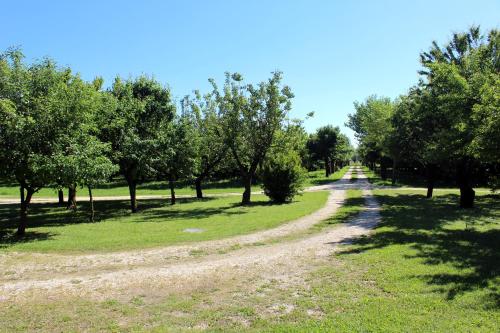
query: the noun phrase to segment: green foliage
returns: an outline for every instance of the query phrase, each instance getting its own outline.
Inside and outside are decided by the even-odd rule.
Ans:
[[[224,142],[228,146],[241,174],[245,187],[242,203],[246,204],[250,202],[250,186],[259,165],[264,159],[275,140],[277,132],[284,126],[291,107],[291,100],[293,96],[290,88],[281,84],[282,76],[281,72],[274,72],[271,78],[255,86],[251,85],[242,85],[242,76],[236,73],[231,75],[227,72],[223,93],[219,92],[216,82],[211,80],[214,95],[217,101],[223,128]]]
[[[346,125],[354,131],[359,143],[359,151],[366,162],[374,162],[378,161],[385,156],[389,156],[387,141],[391,128],[391,124],[390,120],[394,109],[394,104],[388,97],[379,97],[372,95],[367,98],[363,103],[355,102],[354,105],[356,112],[353,114],[349,114]]]
[[[273,202],[282,203],[292,201],[295,196],[300,193],[305,176],[305,172],[301,165],[301,161],[298,155],[292,151],[287,154],[277,154],[267,159],[263,166],[261,174],[262,180],[262,187],[265,193]]]

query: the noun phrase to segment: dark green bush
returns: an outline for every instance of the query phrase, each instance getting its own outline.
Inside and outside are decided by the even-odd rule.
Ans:
[[[302,185],[305,174],[300,162],[300,158],[295,154],[281,155],[279,156],[274,156],[267,159],[263,166],[261,175],[262,179],[262,187],[265,193],[273,202],[282,203],[291,201],[302,189]]]

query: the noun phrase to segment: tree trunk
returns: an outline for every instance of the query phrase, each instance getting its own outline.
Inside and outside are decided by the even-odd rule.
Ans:
[[[203,197],[202,189],[201,185],[201,181],[202,181],[201,177],[198,177],[195,179],[196,195],[198,199],[202,199]]]
[[[381,178],[382,180],[386,180],[387,178],[387,167],[385,162],[383,161],[381,161],[381,172],[380,170]]]
[[[325,167],[325,176],[328,177],[329,177],[330,173],[330,170],[329,159],[327,158],[324,159]]]
[[[93,222],[94,222],[94,214],[95,216],[94,204],[92,192],[92,190],[90,186],[88,186],[89,199],[90,211],[90,221]]]
[[[251,176],[247,176],[243,178],[243,180],[244,190],[242,198],[242,204],[245,205],[250,203],[251,199],[251,190],[252,178]]]
[[[462,161],[458,167],[457,172],[457,179],[458,185],[460,189],[460,208],[472,208],[474,204],[475,192],[472,187],[470,181],[470,167],[468,161]]]
[[[64,205],[64,193],[62,189],[59,189],[58,192],[58,201],[59,205]]]
[[[170,190],[171,194],[171,205],[175,205],[176,203],[175,188],[175,184],[174,177],[170,176],[169,183]]]
[[[76,210],[77,206],[76,197],[76,185],[70,185],[68,189],[68,196],[67,209],[69,209]]]
[[[395,186],[396,184],[397,170],[396,172],[397,166],[396,159],[393,159],[392,174],[392,186]]]
[[[427,193],[426,198],[431,198],[433,197],[434,179],[435,178],[434,171],[435,166],[431,164],[426,166],[426,170],[427,186]]]
[[[130,206],[132,214],[137,212],[136,188],[136,182],[131,180],[127,180],[128,184],[130,197]]]
[[[31,199],[34,192],[32,189],[28,188],[26,190],[26,196],[25,198],[24,191],[24,187],[22,184],[20,188],[21,194],[20,215],[20,219],[17,231],[17,236],[21,236],[25,235],[25,231],[27,226],[27,220],[28,210]]]

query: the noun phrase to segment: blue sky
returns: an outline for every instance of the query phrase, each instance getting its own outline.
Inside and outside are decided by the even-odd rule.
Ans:
[[[485,29],[499,27],[500,0],[412,1],[238,1],[26,1],[17,0],[2,3],[0,15],[0,51],[12,46],[21,46],[29,61],[49,55],[62,65],[68,65],[88,80],[102,75],[108,85],[117,74],[126,77],[149,73],[172,89],[174,96],[180,98],[197,88],[206,92],[209,88],[207,80],[210,76],[221,82],[224,71],[241,72],[249,83],[266,79],[271,71],[278,69],[284,72],[285,81],[295,93],[292,115],[303,118],[309,111],[315,111],[315,117],[306,121],[306,129],[311,132],[321,125],[330,124],[341,126],[351,138],[353,132],[343,127],[347,114],[353,112],[353,101],[359,101],[372,94],[396,97],[418,80],[418,55],[430,45],[431,41],[445,42],[454,31],[464,30],[472,24],[479,24]]]

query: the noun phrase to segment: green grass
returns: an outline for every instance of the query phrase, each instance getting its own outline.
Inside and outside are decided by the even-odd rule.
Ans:
[[[213,332],[497,332],[500,319],[499,271],[500,253],[500,209],[497,196],[479,195],[474,210],[461,210],[456,207],[457,193],[440,193],[431,200],[425,199],[422,191],[376,190],[375,195],[382,205],[382,222],[372,234],[359,240],[353,245],[343,247],[341,252],[312,265],[311,272],[306,275],[306,285],[283,285],[280,281],[272,280],[253,291],[244,289],[253,277],[223,278],[214,283],[162,297],[142,295],[96,301],[75,297],[62,300],[29,299],[22,303],[11,302],[0,308],[0,326],[9,331],[115,331],[126,332],[201,331],[202,326]],[[344,212],[339,218],[349,218],[359,211],[360,201],[356,192],[351,192],[347,204],[356,207]],[[272,316],[264,310],[274,308]]]
[[[240,206],[240,196],[219,197],[201,200],[191,199],[180,199],[178,205],[170,206],[167,200],[140,200],[140,212],[133,214],[129,213],[128,201],[105,201],[96,203],[98,223],[87,223],[87,203],[81,203],[76,214],[54,204],[32,204],[26,237],[19,239],[12,235],[17,222],[18,205],[0,205],[0,250],[31,251],[51,252],[106,251],[149,247],[222,238],[274,227],[280,224],[308,214],[322,207],[326,201],[328,192],[315,192],[296,197],[293,203],[278,205],[269,203],[268,198],[263,195],[252,195],[253,203],[249,206]],[[182,230],[187,228],[199,228],[205,230],[200,233],[187,233]]]
[[[226,180],[217,180],[207,181],[202,184],[203,194],[243,193],[243,188],[239,179],[228,179]],[[104,196],[129,196],[129,190],[126,182],[122,179],[116,179],[93,190],[93,195],[97,197]],[[324,170],[313,171],[308,173],[304,182],[305,187],[324,184],[340,179],[349,168],[345,167],[328,177],[324,177]],[[170,196],[170,191],[167,182],[157,181],[150,181],[137,185],[137,195],[155,195]],[[4,181],[0,183],[0,198],[19,198],[19,187],[16,183]],[[188,181],[181,181],[177,183],[175,190],[177,195],[186,195],[195,196],[196,192],[192,183]],[[57,198],[57,190],[52,188],[42,188],[33,196],[36,198]],[[87,196],[87,189],[78,189],[78,196]],[[258,184],[252,186],[252,191],[261,191],[261,186]],[[67,195],[67,190],[64,194]]]
[[[423,192],[379,190],[374,193],[383,206],[383,221],[374,234],[363,238],[353,246],[345,249],[336,259],[341,260],[342,270],[334,266],[325,266],[315,272],[311,278],[314,282],[310,292],[298,302],[296,312],[279,322],[264,326],[266,330],[281,332],[319,331],[414,332],[420,331],[453,332],[497,332],[500,319],[500,241],[500,215],[499,196],[478,195],[477,206],[474,210],[461,210],[456,207],[457,195],[453,193],[440,194],[431,200],[424,199]],[[313,306],[322,310],[327,315],[320,321],[312,320],[303,315],[305,309]]]
[[[328,177],[325,176],[325,170],[318,170],[309,172],[304,182],[304,186],[307,187],[327,184],[341,179],[348,170],[350,166],[346,166],[332,174]]]
[[[236,193],[243,192],[243,188],[238,179],[230,179],[228,180],[208,181],[202,184],[203,192],[205,194]],[[128,186],[124,180],[118,179],[102,185],[92,191],[94,196],[129,196],[129,191]],[[137,195],[159,195],[170,196],[170,190],[167,182],[157,181],[150,181],[137,185]],[[19,186],[11,182],[0,183],[0,198],[19,198]],[[176,194],[181,195],[195,195],[195,191],[194,186],[189,182],[183,181],[176,184]],[[33,196],[42,198],[53,197],[57,197],[57,190],[50,188],[42,188]],[[78,196],[87,196],[87,190],[78,188]],[[253,185],[251,191],[261,191],[260,185]],[[66,189],[64,194],[67,195]]]
[[[424,178],[416,176],[410,177],[407,176],[402,178],[398,179],[395,187],[403,187],[401,188],[409,187],[413,188],[415,187],[426,188],[426,183]],[[363,166],[363,171],[366,176],[371,184],[378,186],[392,186],[392,181],[390,175],[386,180],[382,180],[380,176],[365,166]],[[435,186],[434,191],[452,193],[448,191],[456,189],[456,186],[446,182],[437,180]],[[480,193],[492,193],[491,189],[486,187],[475,187],[474,190]]]

